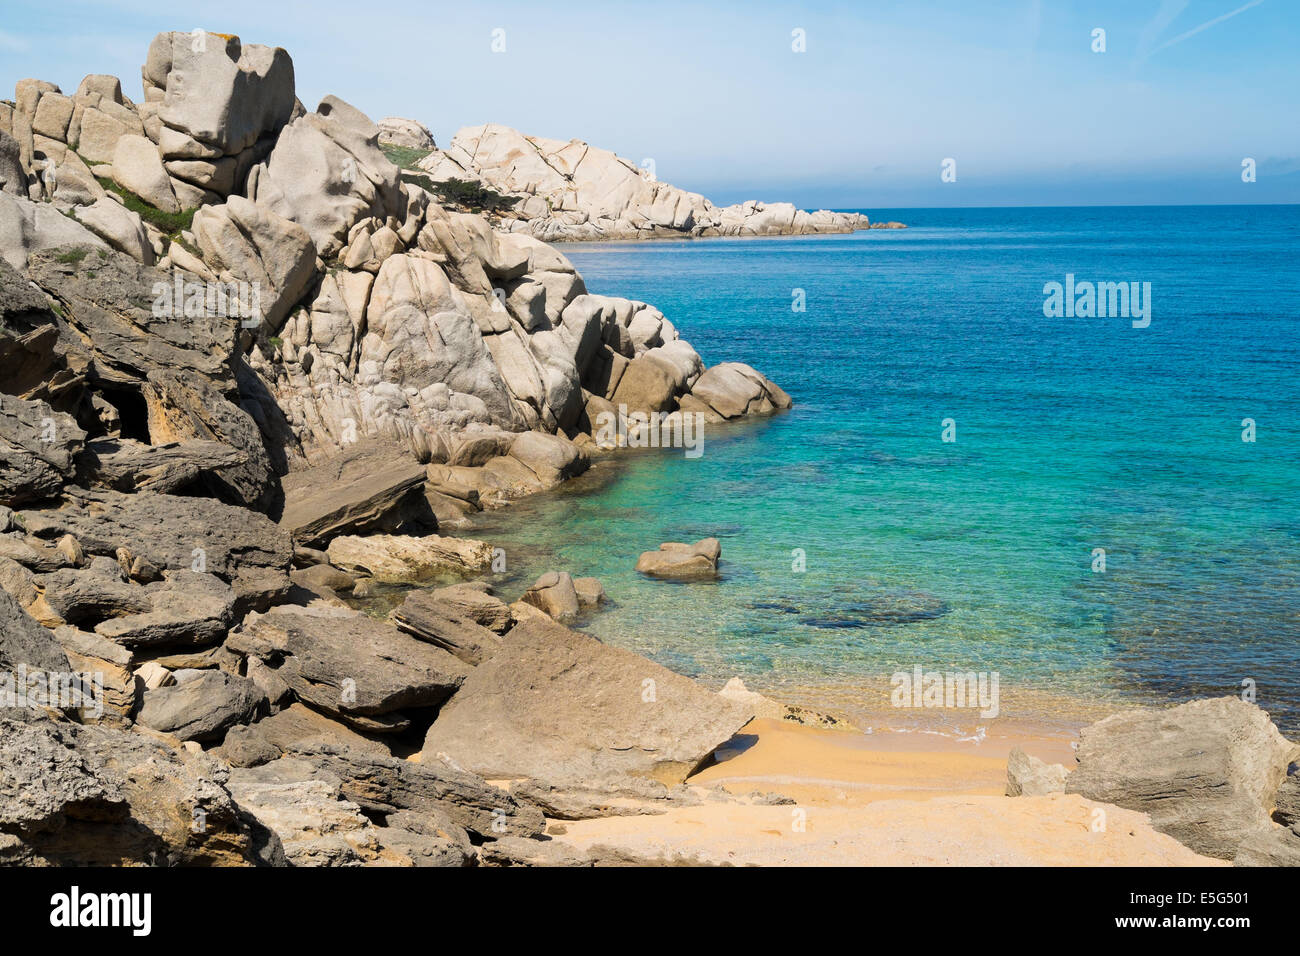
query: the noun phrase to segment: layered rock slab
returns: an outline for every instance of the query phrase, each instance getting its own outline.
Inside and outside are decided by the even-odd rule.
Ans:
[[[1250,837],[1273,828],[1269,817],[1289,763],[1300,758],[1300,747],[1282,737],[1265,712],[1237,697],[1198,700],[1167,709],[1144,708],[1107,718],[1081,730],[1077,768],[1066,778],[1065,791],[1150,814],[1152,826],[1203,855],[1231,860]]]
[[[725,700],[692,681],[628,651],[610,647],[590,637],[539,617],[522,622],[509,632],[500,651],[471,672],[452,701],[445,706],[426,737],[423,752],[426,762],[442,753],[464,767],[489,778],[522,776],[553,783],[597,784],[633,778],[649,778],[677,784],[752,717],[750,710]]]

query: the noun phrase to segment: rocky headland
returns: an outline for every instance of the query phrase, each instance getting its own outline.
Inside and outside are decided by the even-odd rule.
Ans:
[[[723,236],[742,237],[846,233],[869,228],[905,228],[900,222],[872,223],[865,214],[802,210],[789,203],[768,203],[752,200],[720,208],[701,195],[657,180],[652,169],[576,139],[567,142],[532,136],[501,125],[489,124],[459,130],[445,150],[437,149],[425,129],[423,138],[410,132],[413,121],[392,119],[394,145],[428,144],[426,155],[413,164],[434,182],[475,182],[513,201],[499,216],[499,227],[513,233],[524,233],[550,242]]]
[[[220,34],[162,33],[148,47],[138,104],[114,77],[89,75],[71,96],[46,81],[23,80],[0,112],[0,863],[39,865],[461,866],[881,862],[871,831],[908,826],[915,859],[927,861],[959,830],[970,838],[960,862],[1293,863],[1300,857],[1293,762],[1300,754],[1255,706],[1229,699],[1115,716],[1085,731],[1073,771],[1012,752],[1006,797],[958,786],[954,804],[864,807],[806,786],[797,801],[761,758],[791,732],[805,757],[859,738],[831,716],[781,705],[732,682],[719,692],[578,629],[606,600],[600,581],[556,568],[516,596],[494,593],[503,549],[464,535],[478,512],[559,485],[653,429],[710,426],[791,407],[790,396],[749,365],[705,364],[668,318],[650,304],[590,293],[570,262],[540,239],[562,225],[647,232],[641,209],[664,205],[648,231],[758,235],[765,209],[734,216],[636,175],[649,192],[585,191],[562,214],[502,221],[457,208],[401,170],[384,149],[434,149],[417,123],[372,120],[333,95],[309,113],[297,99],[289,54]],[[664,543],[640,556],[644,574],[688,582],[717,575],[719,543]],[[386,616],[361,611],[358,599],[383,587],[403,594]],[[1117,822],[1085,845],[1076,823],[1100,807]],[[566,159],[568,182],[585,183],[607,159]],[[699,819],[720,821],[712,841],[679,839]],[[538,162],[553,170],[563,151],[531,145]],[[825,782],[844,754],[801,776]],[[1039,846],[1010,837],[1038,826]],[[791,829],[792,807],[815,822]],[[540,179],[519,196],[546,198]],[[859,752],[865,778],[880,768]],[[760,746],[736,746],[743,728]]]

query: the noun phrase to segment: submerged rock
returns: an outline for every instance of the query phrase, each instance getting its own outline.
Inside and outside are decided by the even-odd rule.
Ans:
[[[814,627],[832,629],[848,629],[919,622],[938,618],[949,612],[949,606],[939,598],[924,592],[890,591],[868,595],[865,599],[852,601],[830,600],[825,610],[814,614],[806,614],[800,618],[800,623]]]

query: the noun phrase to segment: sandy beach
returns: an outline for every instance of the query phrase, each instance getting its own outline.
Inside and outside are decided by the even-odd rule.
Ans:
[[[740,865],[1221,866],[1225,863],[1195,854],[1171,838],[1152,830],[1145,814],[1103,805],[1072,794],[1009,798],[1004,795],[1007,754],[1015,745],[1047,762],[1074,764],[1069,740],[1060,736],[998,734],[979,743],[917,733],[869,734],[814,729],[769,719],[755,720],[687,783],[703,790],[719,787],[736,796],[775,792],[798,802],[774,805],[711,802],[655,814],[550,823],[549,834],[583,852],[604,846],[640,856],[685,862]]]

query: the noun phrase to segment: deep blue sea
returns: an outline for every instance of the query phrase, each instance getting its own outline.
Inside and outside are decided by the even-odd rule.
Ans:
[[[888,707],[889,675],[898,670],[997,671],[1006,715],[1046,720],[1125,702],[1147,703],[1242,692],[1244,680],[1286,732],[1300,727],[1300,206],[864,210],[875,220],[900,219],[911,228],[822,237],[563,245],[592,292],[642,299],[658,306],[709,363],[746,361],[783,386],[797,402],[793,411],[756,424],[710,429],[700,459],[674,451],[631,452],[560,493],[522,503],[488,519],[483,536],[507,549],[518,582],[552,568],[600,576],[615,605],[586,625],[599,636],[717,685],[734,674],[777,696],[833,703],[868,723]],[[1135,329],[1130,318],[1044,317],[1044,284],[1083,280],[1151,283],[1150,325]],[[717,584],[678,585],[643,579],[632,570],[638,553],[666,541],[708,536],[722,539],[724,574]],[[1243,441],[1244,419],[1254,420],[1255,441]],[[956,441],[943,441],[944,419],[952,419]],[[791,310],[801,288],[806,310]]]

